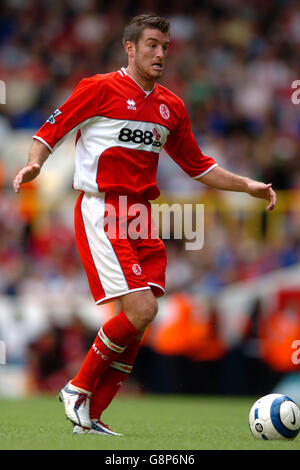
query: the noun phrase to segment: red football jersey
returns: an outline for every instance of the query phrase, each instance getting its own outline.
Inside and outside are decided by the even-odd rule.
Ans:
[[[67,101],[49,117],[47,121],[39,130],[34,137],[44,143],[52,152],[71,131],[77,130],[75,160],[74,189],[93,193],[110,191],[122,194],[135,194],[151,200],[159,196],[159,190],[156,184],[156,177],[159,155],[163,147],[174,161],[191,177],[195,178],[203,175],[217,165],[214,159],[202,153],[192,133],[189,118],[183,101],[163,86],[156,84],[150,93],[145,92],[123,69],[107,74],[99,74],[81,81]]]

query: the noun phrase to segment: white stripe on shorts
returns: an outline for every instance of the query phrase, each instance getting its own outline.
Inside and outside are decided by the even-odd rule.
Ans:
[[[124,274],[112,245],[106,234],[104,229],[105,215],[105,194],[97,196],[92,194],[85,193],[82,199],[81,208],[82,217],[84,222],[85,230],[91,254],[106,298],[112,298],[120,295],[120,292],[128,292],[129,288]]]

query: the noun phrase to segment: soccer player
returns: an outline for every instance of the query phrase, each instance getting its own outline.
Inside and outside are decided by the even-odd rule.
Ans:
[[[115,301],[116,315],[102,325],[79,371],[60,392],[67,418],[74,424],[73,432],[118,435],[102,422],[101,416],[131,372],[145,329],[153,320],[157,312],[157,297],[164,294],[166,260],[164,244],[153,232],[150,201],[158,197],[160,191],[155,183],[159,154],[163,147],[174,161],[191,177],[213,188],[247,193],[251,196],[268,200],[266,210],[272,210],[276,203],[276,194],[271,186],[230,172],[218,166],[214,159],[202,153],[192,133],[189,118],[183,101],[167,89],[157,83],[164,71],[169,43],[169,23],[165,18],[144,14],[133,18],[125,28],[123,42],[128,58],[128,67],[106,74],[99,74],[82,80],[67,101],[54,112],[34,136],[26,166],[18,172],[13,182],[14,190],[18,192],[21,185],[37,177],[45,161],[71,131],[77,130],[76,140],[74,186],[80,193],[75,209],[75,234],[78,248],[96,304]],[[127,222],[135,220],[130,208],[137,204],[145,207],[140,238],[131,236]],[[107,215],[113,212],[116,234],[108,230]],[[121,197],[126,197],[126,208]]]

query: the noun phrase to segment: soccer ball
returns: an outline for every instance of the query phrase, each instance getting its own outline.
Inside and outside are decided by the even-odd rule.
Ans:
[[[255,439],[273,440],[278,439],[286,439],[290,440],[295,438],[298,434],[300,430],[300,410],[295,402],[285,395],[272,393],[262,397],[255,402],[252,407],[249,414],[249,427]]]

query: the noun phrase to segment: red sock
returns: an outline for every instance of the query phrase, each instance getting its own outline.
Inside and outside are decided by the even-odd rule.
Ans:
[[[135,336],[140,333],[128,319],[124,312],[123,311],[105,323],[99,331],[97,336],[82,365],[76,377],[72,379],[71,384],[87,391],[92,391],[95,381],[101,377],[112,362],[119,359],[118,358],[126,349],[127,345],[132,341]]]
[[[90,407],[90,419],[99,419],[102,413],[109,405],[121,387],[130,375],[136,357],[140,347],[141,341],[134,339],[128,346],[122,355],[117,358],[117,361],[113,361],[110,366],[99,380],[96,382],[92,393]]]

